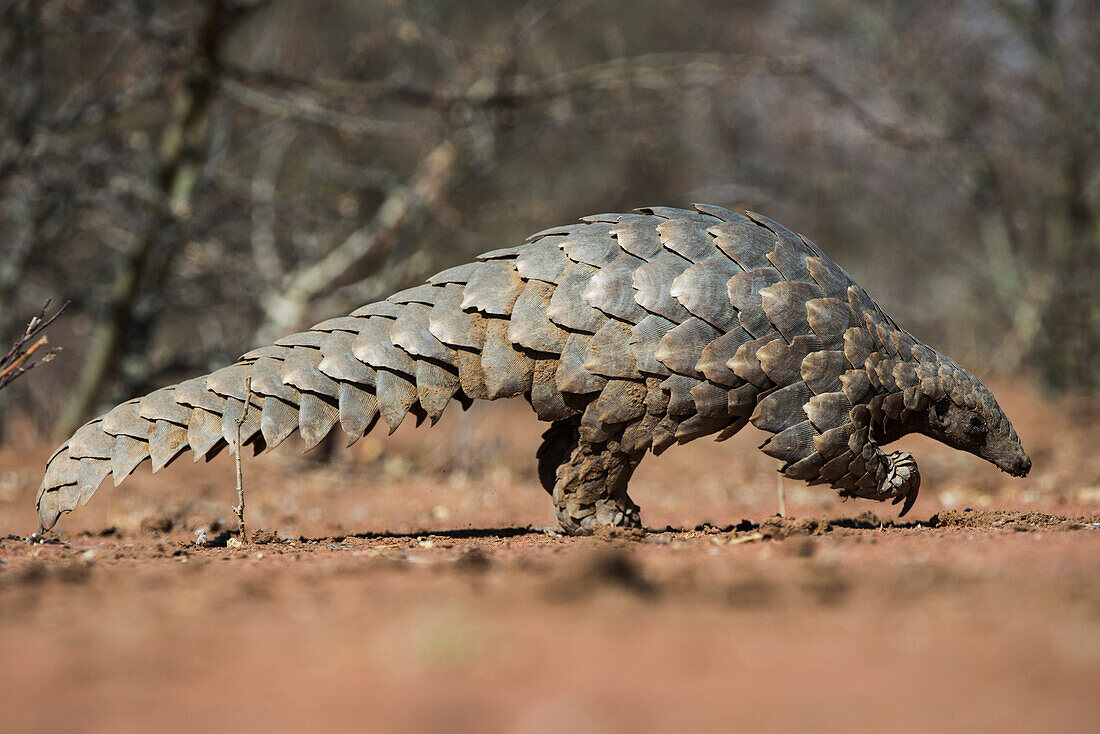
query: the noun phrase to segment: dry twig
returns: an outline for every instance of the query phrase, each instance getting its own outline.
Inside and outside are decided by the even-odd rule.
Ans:
[[[777,482],[777,491],[779,511],[779,515],[785,518],[787,515],[785,497],[785,489],[782,475],[779,475]]]
[[[42,356],[40,361],[31,361],[31,359],[40,349],[48,344],[48,339],[42,332],[56,320],[68,308],[69,302],[64,303],[50,318],[45,317],[53,300],[48,300],[39,314],[32,318],[23,334],[0,361],[0,390],[42,362],[48,362],[55,356],[59,348],[49,350]]]
[[[244,409],[235,424],[236,434],[236,447],[235,458],[236,484],[238,503],[233,509],[237,516],[238,522],[239,537],[242,543],[249,543],[244,518],[245,501],[243,482],[241,429],[248,412],[252,395],[251,386],[251,376],[245,380],[246,394]]]

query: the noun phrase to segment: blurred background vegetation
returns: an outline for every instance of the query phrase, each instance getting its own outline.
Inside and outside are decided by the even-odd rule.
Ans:
[[[1096,396],[1100,383],[1100,8],[1094,0],[964,0],[950,4],[870,0],[681,0],[489,2],[485,0],[0,0],[0,344],[9,345],[47,297],[74,302],[51,336],[67,350],[46,369],[4,392],[7,420],[62,434],[108,404],[223,365],[250,348],[381,297],[484,250],[519,243],[528,233],[594,213],[701,201],[762,212],[817,241],[910,331],[989,377],[1020,373],[1051,391]]]

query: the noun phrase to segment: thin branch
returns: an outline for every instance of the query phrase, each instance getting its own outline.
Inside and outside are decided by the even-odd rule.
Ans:
[[[230,79],[223,79],[221,86],[227,97],[240,105],[268,114],[315,124],[345,133],[394,137],[416,137],[422,134],[421,126],[409,123],[373,119],[357,113],[349,113],[334,109],[308,91],[284,92],[277,96]]]
[[[48,343],[48,338],[41,333],[52,324],[70,305],[67,301],[59,310],[47,319],[46,315],[53,300],[48,300],[39,314],[32,318],[23,334],[0,361],[0,389],[4,388],[16,379],[40,363],[30,361],[32,356]],[[58,350],[51,350],[42,357],[43,362],[51,360]],[[26,345],[33,341],[31,346]]]
[[[319,261],[293,273],[285,279],[289,290],[303,295],[305,301],[324,290],[377,248],[391,246],[394,235],[414,213],[438,198],[450,177],[456,162],[457,151],[451,142],[445,140],[434,148],[424,159],[415,176],[411,186],[394,189],[365,226],[356,231]]]
[[[301,78],[263,70],[251,70],[238,66],[226,66],[226,89],[233,95],[242,94],[241,103],[272,113],[285,113],[289,107],[285,100],[259,91],[255,85],[264,84],[279,89],[281,95],[293,94],[321,105],[313,98],[321,93],[331,104],[343,99],[346,104],[387,101],[425,107],[445,107],[461,104],[488,107],[502,107],[553,100],[575,92],[618,90],[627,87],[655,91],[694,86],[714,86],[715,82],[752,74],[765,73],[780,76],[802,74],[810,67],[810,62],[801,56],[759,56],[713,53],[676,53],[644,54],[575,68],[551,75],[509,75],[506,84],[498,84],[491,74],[479,75],[478,83],[457,89],[443,85],[433,88],[424,87],[399,79],[363,83],[331,78]],[[335,119],[314,121],[336,127]],[[245,99],[249,93],[262,96]]]
[[[35,366],[35,362],[24,367],[20,367],[42,347],[48,344],[48,337],[43,335],[31,346],[25,351],[20,354],[9,364],[0,371],[0,390],[19,376]]]
[[[77,127],[96,125],[113,116],[126,111],[138,104],[161,94],[170,75],[169,72],[181,63],[183,57],[179,54],[170,54],[160,64],[142,76],[141,80],[132,87],[111,96],[103,97],[101,91],[94,87],[87,90],[80,101],[67,100],[60,111],[44,123],[45,129],[54,132],[67,131]]]
[[[889,144],[909,151],[942,150],[944,140],[917,134],[898,125],[884,121],[878,117],[815,65],[807,65],[802,70],[803,75],[813,82],[833,103],[850,111],[858,124],[873,136]]]
[[[556,75],[535,78],[519,76],[512,80],[510,90],[485,97],[486,104],[508,104],[555,99],[567,93],[582,91],[614,91],[628,87],[633,90],[659,91],[696,86],[714,87],[717,82],[752,74],[793,75],[804,73],[812,64],[802,56],[757,56],[715,53],[653,53],[624,58],[564,71]]]

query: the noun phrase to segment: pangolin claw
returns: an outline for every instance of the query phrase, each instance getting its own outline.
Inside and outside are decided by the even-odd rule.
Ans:
[[[907,452],[893,452],[887,456],[891,467],[882,488],[884,492],[889,492],[893,495],[892,505],[904,502],[899,517],[904,517],[914,505],[918,495],[921,479],[916,463],[911,454]]]

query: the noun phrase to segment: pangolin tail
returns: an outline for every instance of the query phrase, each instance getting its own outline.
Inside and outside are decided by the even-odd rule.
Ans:
[[[41,530],[51,529],[60,516],[87,502],[106,477],[113,476],[116,486],[147,459],[156,473],[191,449],[195,460],[212,458],[227,447],[251,446],[256,453],[276,447],[298,430],[308,450],[318,445],[339,423],[350,445],[381,421],[393,431],[411,412],[419,423],[426,418],[435,421],[453,397],[467,406],[471,399],[462,384],[475,396],[483,385],[476,363],[480,358],[479,350],[448,348],[446,361],[417,355],[428,346],[427,318],[431,307],[418,302],[384,302],[368,305],[347,317],[333,319],[249,353],[233,365],[129,401],[84,425],[50,457],[36,499]]]

